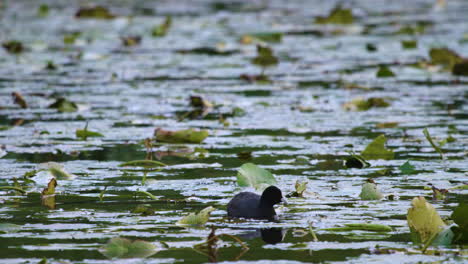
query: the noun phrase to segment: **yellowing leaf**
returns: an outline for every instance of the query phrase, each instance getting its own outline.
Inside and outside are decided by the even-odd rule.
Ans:
[[[413,199],[411,204],[412,206],[407,213],[407,221],[411,231],[412,235],[416,242],[426,244],[429,240],[434,238],[438,234],[443,231],[446,225],[442,220],[434,207],[425,200],[425,198],[420,196]]]
[[[175,223],[177,224],[175,225],[183,225],[198,226],[202,226],[206,224],[209,219],[210,213],[216,209],[210,206],[209,206],[200,211],[198,214],[192,213],[184,217]]]
[[[385,148],[386,139],[385,135],[382,134],[375,139],[361,152],[361,156],[365,159],[368,160],[373,160],[380,159],[389,160],[394,158],[394,152]]]
[[[257,189],[260,189],[266,186],[275,185],[276,181],[272,174],[268,171],[252,163],[246,163],[241,166],[238,171],[237,178],[237,182],[239,186],[246,187],[253,187]]]
[[[57,182],[55,178],[52,178],[49,182],[47,188],[44,189],[41,194],[41,198],[42,204],[50,209],[55,209],[56,204],[55,201],[55,189],[57,185]]]
[[[192,129],[173,131],[164,130],[158,127],[155,131],[155,136],[156,140],[160,142],[173,143],[201,143],[209,134],[207,130],[201,130],[199,131]]]

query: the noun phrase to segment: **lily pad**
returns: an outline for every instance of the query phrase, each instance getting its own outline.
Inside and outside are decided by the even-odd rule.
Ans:
[[[20,227],[22,226],[14,224],[10,223],[0,223],[0,233],[13,233],[18,231],[22,228]]]
[[[54,162],[46,162],[48,163],[43,163],[38,166],[43,169],[47,169],[55,178],[60,179],[64,179],[69,180],[75,178],[76,176],[72,174],[67,172],[61,164]]]
[[[257,189],[260,189],[266,186],[275,185],[276,181],[273,175],[269,171],[262,168],[252,163],[246,163],[241,166],[238,171],[237,176],[237,182],[239,186],[246,187],[253,187]]]
[[[353,100],[344,104],[343,106],[346,110],[351,111],[366,111],[372,108],[384,108],[390,106],[390,102],[389,104],[384,98],[376,97],[371,97],[367,99],[359,98],[353,99]]]
[[[152,243],[141,240],[134,240],[134,241],[124,238],[116,237],[118,238],[113,238],[104,246],[99,250],[103,255],[107,257],[112,259],[117,258],[145,258],[153,255],[159,251],[158,247]]]
[[[155,131],[155,135],[156,141],[170,143],[201,143],[209,134],[207,130],[199,130],[199,131],[192,129],[173,131],[164,130],[158,127]]]
[[[184,217],[178,221],[177,221],[176,225],[181,225],[198,226],[202,226],[206,224],[208,222],[211,212],[215,210],[216,209],[210,206],[209,206],[200,211],[198,214],[192,213]]]
[[[404,49],[413,49],[417,48],[417,41],[415,40],[405,40],[401,41],[401,44]]]
[[[441,65],[443,66],[445,70],[451,71],[454,67],[454,65],[463,61],[463,58],[455,52],[449,49],[445,48],[433,48],[429,51],[429,55],[431,60],[431,64]]]
[[[260,33],[256,33],[246,34],[241,37],[240,42],[243,44],[247,44],[263,42],[275,43],[279,43],[282,41],[283,33],[277,32],[262,32]]]
[[[384,65],[381,65],[378,70],[376,74],[376,77],[381,78],[395,77],[395,76],[394,72],[390,70],[391,69]]]
[[[383,197],[382,193],[378,189],[376,184],[372,182],[367,182],[363,184],[362,189],[360,194],[360,198],[363,200],[379,200],[383,198]]]
[[[167,16],[164,21],[164,22],[159,25],[155,26],[152,30],[152,32],[151,32],[153,37],[162,37],[166,35],[170,28],[172,24],[172,20],[171,16]]]
[[[445,230],[447,226],[442,220],[434,207],[425,200],[425,198],[420,196],[413,199],[411,204],[412,206],[407,213],[407,220],[411,233],[413,240],[417,243],[427,244],[434,240],[441,232]],[[438,239],[437,244],[449,244],[452,242],[447,240],[448,238],[445,240],[439,241]],[[442,234],[444,237],[446,236]]]
[[[263,68],[274,66],[278,64],[278,58],[274,55],[272,50],[270,47],[259,45],[257,45],[257,56],[251,60],[252,63],[259,66]]]
[[[115,18],[115,15],[110,12],[106,7],[101,6],[97,5],[99,6],[87,7],[83,7],[78,10],[75,15],[76,18],[83,19],[111,19]]]
[[[409,160],[407,161],[402,165],[399,168],[403,175],[404,174],[412,174],[414,171],[415,166],[414,168],[414,166],[410,164]]]
[[[50,105],[49,104],[49,108],[54,108],[58,110],[60,112],[75,112],[79,109],[78,108],[77,104],[68,100],[64,98],[58,98],[55,102]]]
[[[460,231],[458,232],[457,237],[457,241],[466,243],[468,240],[468,204],[466,203],[460,203],[458,207],[454,210],[451,216],[451,218],[458,226]]]
[[[89,137],[101,137],[105,136],[100,133],[88,130],[88,124],[87,122],[84,129],[77,129],[76,132],[76,137],[82,139],[82,140],[86,140]]]
[[[385,148],[385,144],[387,140],[385,136],[385,135],[382,134],[372,141],[361,153],[361,155],[364,159],[369,160],[373,160],[380,159],[389,160],[394,158],[394,152]]]
[[[320,24],[352,24],[354,21],[354,17],[351,9],[347,9],[343,8],[339,5],[332,9],[328,16],[324,17],[317,17],[315,21],[315,23]]]

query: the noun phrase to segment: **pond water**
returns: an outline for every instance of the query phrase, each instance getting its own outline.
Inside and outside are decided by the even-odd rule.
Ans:
[[[17,225],[14,231],[0,231],[0,263],[36,263],[45,257],[49,263],[199,263],[219,261],[233,262],[282,263],[466,263],[468,252],[465,244],[432,248],[424,253],[412,242],[406,216],[413,197],[424,196],[445,219],[459,203],[468,201],[468,189],[450,189],[468,183],[468,103],[468,78],[454,76],[449,72],[416,68],[411,65],[428,58],[429,48],[446,47],[468,57],[468,0],[439,1],[342,1],[344,7],[353,9],[356,21],[350,25],[323,25],[314,23],[315,17],[327,15],[338,1],[100,1],[117,16],[112,19],[76,19],[77,1],[20,1],[0,2],[0,41],[19,40],[26,50],[17,56],[0,50],[0,186],[13,186],[15,177],[25,186],[26,194],[0,189],[0,222]],[[275,222],[255,220],[231,220],[227,218],[226,204],[237,192],[256,189],[237,186],[237,168],[250,161],[272,172],[284,194],[292,192],[297,180],[308,182],[305,198],[289,198],[289,205],[278,205],[279,220]],[[144,172],[141,168],[119,167],[122,162],[145,159],[148,151],[142,140],[152,137],[157,127],[169,130],[193,128],[208,130],[210,135],[200,144],[154,143],[151,156],[169,166]],[[268,43],[279,59],[278,65],[266,69],[270,82],[250,82],[239,77],[243,74],[258,75],[262,70],[250,61],[257,53],[255,44],[242,44],[239,40],[245,33],[282,32],[281,42]],[[98,250],[114,237],[145,240],[158,246],[159,252],[147,258],[110,260]],[[346,169],[342,164],[352,151],[359,153],[379,134],[386,134],[388,148],[394,150],[395,158],[390,160],[370,160],[371,167]],[[23,174],[38,169],[44,162],[58,162],[76,178],[58,179],[55,210],[41,205],[40,194],[52,176],[45,171],[38,172],[25,184]],[[209,206],[216,208],[205,227],[188,229],[174,224],[184,216]],[[342,105],[358,98],[383,98],[391,105],[362,111],[348,111]],[[391,226],[392,232],[332,231],[326,229],[353,223],[373,223]],[[364,201],[360,199],[361,186],[371,177],[385,196],[384,200]],[[196,246],[207,239],[213,227],[216,233],[236,236],[249,247],[247,251],[233,240],[222,236],[214,250]],[[216,106],[205,115],[192,113],[189,96],[201,96]],[[78,104],[78,112],[62,112],[48,107],[60,96]],[[437,142],[450,136],[457,140],[443,145],[444,159],[437,153],[423,135],[425,127]],[[170,15],[173,21],[165,37],[152,37],[151,30]],[[74,135],[87,124],[89,129],[105,135],[82,140]],[[433,200],[430,185],[450,190],[445,199]],[[424,31],[417,34],[395,34],[405,26],[424,25]],[[397,75],[390,78],[376,78],[376,72],[383,63]],[[120,37],[142,36],[140,45],[125,47]],[[29,106],[24,109],[13,102],[12,92],[20,93]],[[415,168],[412,174],[403,174],[399,167],[409,160]],[[401,40],[417,40],[417,48],[402,49]],[[154,210],[154,214],[143,215],[133,210],[142,205]],[[64,44],[64,37],[77,32],[74,43]],[[379,123],[398,122],[397,126],[386,128]],[[49,60],[57,69],[45,69]],[[136,191],[150,192],[155,199]],[[318,241],[309,232],[312,225]]]

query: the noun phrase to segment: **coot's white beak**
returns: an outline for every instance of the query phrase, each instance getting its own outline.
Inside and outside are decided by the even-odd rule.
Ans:
[[[286,198],[283,197],[281,200],[282,203],[286,205],[287,204],[289,203],[287,202]]]

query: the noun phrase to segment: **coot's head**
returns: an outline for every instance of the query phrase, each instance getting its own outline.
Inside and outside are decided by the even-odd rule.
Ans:
[[[262,202],[273,205],[282,202],[286,204],[287,203],[285,198],[283,198],[281,190],[275,186],[270,186],[264,190],[261,197]]]

